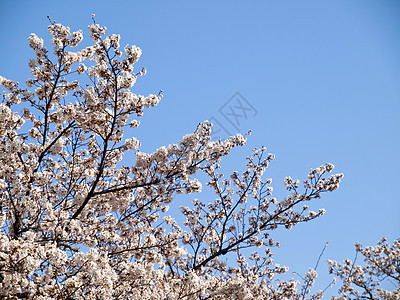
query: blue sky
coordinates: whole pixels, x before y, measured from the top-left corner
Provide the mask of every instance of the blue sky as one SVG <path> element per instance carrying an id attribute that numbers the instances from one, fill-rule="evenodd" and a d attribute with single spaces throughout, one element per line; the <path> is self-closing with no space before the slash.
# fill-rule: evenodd
<path id="1" fill-rule="evenodd" d="M 75 1 L 0 1 L 0 34 L 2 41 L 0 60 L 0 75 L 22 82 L 29 76 L 27 61 L 34 56 L 28 45 L 27 38 L 32 31 L 49 41 L 47 16 L 76 30 L 83 28 L 85 37 L 89 36 L 86 28 L 91 22 L 91 14 L 95 13 L 97 22 L 108 27 L 108 33 L 122 34 L 122 44 L 134 44 L 142 48 L 143 54 L 137 66 L 145 66 L 149 74 L 138 80 L 134 90 L 139 94 L 156 93 L 162 88 L 164 97 L 160 105 L 146 112 L 139 130 L 131 133 L 140 137 L 144 151 L 152 151 L 160 146 L 172 143 L 194 130 L 199 122 L 215 117 L 230 133 L 253 131 L 246 147 L 238 149 L 224 162 L 228 170 L 240 169 L 244 160 L 253 147 L 265 146 L 277 156 L 266 175 L 273 179 L 275 196 L 285 196 L 283 181 L 284 176 L 303 179 L 311 167 L 316 167 L 327 162 L 335 164 L 337 171 L 345 174 L 340 189 L 315 202 L 315 209 L 322 207 L 328 211 L 325 216 L 311 223 L 301 224 L 291 231 L 279 232 L 280 249 L 276 251 L 276 261 L 302 274 L 314 264 L 325 243 L 330 243 L 322 259 L 354 258 L 353 242 L 357 241 L 365 245 L 375 245 L 381 237 L 385 236 L 392 240 L 400 237 L 400 197 L 397 190 L 400 185 L 398 178 L 400 135 L 400 4 L 396 1 L 343 0 L 333 1 L 144 1 Z M 240 124 L 234 128 L 220 111 L 237 91 L 254 107 L 246 118 L 240 118 Z M 322 264 L 319 270 L 319 287 L 323 288 L 330 281 L 326 267 Z"/>

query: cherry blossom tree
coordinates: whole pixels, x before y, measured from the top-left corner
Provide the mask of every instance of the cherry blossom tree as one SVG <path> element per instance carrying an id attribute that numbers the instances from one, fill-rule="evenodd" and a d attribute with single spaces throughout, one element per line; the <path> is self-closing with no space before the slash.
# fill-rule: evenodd
<path id="1" fill-rule="evenodd" d="M 347 258 L 341 263 L 332 260 L 328 260 L 330 271 L 342 280 L 342 285 L 339 291 L 341 296 L 334 299 L 382 299 L 395 300 L 400 299 L 400 240 L 395 240 L 392 245 L 388 243 L 385 237 L 375 247 L 369 246 L 364 248 L 360 243 L 355 243 L 357 257 L 353 262 Z M 391 292 L 380 287 L 382 281 L 389 281 L 395 289 Z M 359 253 L 364 257 L 365 266 L 356 265 L 356 260 Z"/>
<path id="2" fill-rule="evenodd" d="M 303 182 L 286 177 L 285 182 L 289 195 L 280 201 L 272 195 L 271 179 L 265 177 L 264 172 L 274 157 L 263 148 L 254 149 L 241 173 L 235 172 L 226 177 L 221 171 L 221 160 L 235 147 L 245 145 L 246 137 L 239 134 L 222 141 L 211 141 L 212 124 L 206 121 L 176 143 L 149 153 L 140 152 L 140 143 L 135 137 L 125 138 L 124 131 L 134 132 L 145 109 L 156 106 L 162 97 L 161 92 L 144 96 L 134 93 L 132 89 L 138 77 L 145 75 L 145 69 L 135 72 L 134 66 L 142 54 L 140 47 L 126 45 L 121 51 L 119 34 L 105 35 L 106 29 L 97 24 L 93 17 L 93 24 L 88 27 L 93 44 L 74 51 L 83 39 L 82 30 L 71 32 L 69 28 L 51 21 L 48 30 L 52 37 L 52 49 L 48 50 L 41 38 L 33 34 L 27 39 L 36 56 L 28 62 L 32 76 L 23 89 L 18 82 L 0 77 L 0 84 L 5 88 L 0 106 L 0 298 L 59 299 L 269 299 L 320 299 L 323 293 L 311 295 L 310 290 L 317 275 L 312 268 L 304 277 L 303 282 L 279 280 L 278 276 L 288 269 L 274 263 L 272 249 L 280 244 L 270 236 L 278 228 L 291 228 L 297 224 L 310 221 L 323 215 L 325 210 L 312 211 L 307 207 L 308 202 L 338 188 L 343 174 L 330 174 L 335 166 L 329 163 L 311 170 Z M 215 200 L 204 202 L 196 199 L 180 208 L 182 223 L 168 213 L 171 206 L 175 215 L 180 212 L 173 202 L 177 194 L 192 194 L 202 191 L 202 184 L 195 176 L 202 172 L 208 179 L 203 183 L 213 191 Z M 333 263 L 333 267 L 341 277 L 341 266 Z M 128 153 L 135 158 L 126 162 L 122 158 Z M 245 256 L 251 248 L 253 254 Z M 231 260 L 228 266 L 226 256 Z"/>

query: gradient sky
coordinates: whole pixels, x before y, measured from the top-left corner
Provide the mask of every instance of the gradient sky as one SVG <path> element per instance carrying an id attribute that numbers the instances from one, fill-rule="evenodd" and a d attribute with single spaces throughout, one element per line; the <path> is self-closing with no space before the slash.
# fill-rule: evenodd
<path id="1" fill-rule="evenodd" d="M 26 40 L 32 31 L 49 42 L 47 15 L 74 30 L 83 29 L 85 38 L 89 36 L 86 28 L 91 22 L 91 14 L 95 13 L 97 22 L 108 27 L 108 33 L 122 34 L 122 44 L 134 44 L 142 48 L 143 54 L 137 66 L 146 67 L 148 74 L 137 81 L 134 91 L 141 94 L 156 93 L 162 88 L 164 97 L 159 106 L 145 112 L 140 128 L 132 133 L 140 138 L 143 151 L 152 151 L 161 146 L 178 141 L 182 136 L 195 130 L 198 122 L 213 118 L 230 133 L 253 131 L 246 147 L 237 149 L 223 162 L 228 170 L 241 169 L 245 159 L 253 147 L 266 146 L 276 157 L 266 174 L 273 179 L 274 193 L 279 199 L 285 195 L 283 180 L 285 176 L 304 179 L 310 168 L 329 162 L 335 164 L 337 172 L 345 173 L 340 189 L 313 203 L 312 208 L 325 208 L 327 212 L 325 216 L 306 224 L 301 224 L 290 231 L 277 232 L 275 236 L 281 243 L 281 248 L 275 251 L 277 262 L 290 267 L 290 271 L 302 273 L 313 267 L 325 243 L 330 242 L 322 259 L 340 260 L 354 257 L 354 241 L 367 245 L 375 245 L 384 235 L 391 241 L 400 237 L 399 155 L 400 133 L 400 2 L 393 0 L 319 1 L 315 0 L 293 1 L 44 1 L 2 1 L 0 3 L 0 35 L 2 40 L 0 51 L 0 75 L 23 83 L 29 75 L 27 60 L 34 56 Z M 237 91 L 245 98 L 239 100 L 249 108 L 247 118 L 239 118 L 240 123 L 233 126 L 224 108 L 232 107 L 237 98 L 231 99 Z M 325 264 L 321 262 L 316 286 L 322 290 L 331 280 Z"/>

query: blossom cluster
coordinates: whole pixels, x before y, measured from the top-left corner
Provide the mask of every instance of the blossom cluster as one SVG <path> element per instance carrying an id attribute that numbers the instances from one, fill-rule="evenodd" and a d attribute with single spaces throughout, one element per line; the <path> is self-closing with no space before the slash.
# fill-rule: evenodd
<path id="1" fill-rule="evenodd" d="M 355 299 L 382 299 L 395 300 L 400 299 L 400 240 L 396 240 L 390 245 L 385 237 L 375 247 L 369 246 L 364 248 L 361 244 L 355 242 L 356 252 L 364 257 L 365 266 L 357 265 L 355 260 L 345 259 L 342 263 L 332 260 L 328 260 L 330 271 L 341 279 L 343 283 L 339 291 L 341 296 L 334 299 L 348 299 L 351 297 Z M 394 288 L 392 291 L 384 289 L 380 287 L 383 281 L 389 281 Z"/>

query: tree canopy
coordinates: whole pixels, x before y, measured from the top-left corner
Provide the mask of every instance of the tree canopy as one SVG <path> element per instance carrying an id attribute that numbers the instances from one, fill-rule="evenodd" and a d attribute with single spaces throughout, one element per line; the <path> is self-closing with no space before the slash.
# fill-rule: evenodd
<path id="1" fill-rule="evenodd" d="M 324 292 L 309 294 L 318 273 L 313 268 L 303 276 L 303 282 L 281 280 L 278 276 L 288 270 L 274 262 L 272 249 L 280 244 L 270 234 L 278 228 L 289 228 L 322 216 L 326 210 L 312 211 L 306 204 L 338 188 L 343 174 L 332 174 L 334 166 L 329 163 L 310 170 L 303 181 L 286 177 L 284 181 L 288 192 L 287 198 L 278 199 L 273 196 L 271 181 L 264 173 L 274 156 L 264 148 L 253 150 L 241 172 L 236 171 L 226 177 L 221 170 L 221 159 L 236 147 L 245 145 L 247 137 L 238 134 L 223 141 L 211 139 L 212 124 L 207 121 L 198 125 L 196 130 L 177 142 L 148 153 L 140 152 L 140 141 L 134 137 L 126 138 L 125 131 L 134 132 L 145 109 L 156 106 L 162 98 L 161 92 L 145 96 L 134 93 L 132 89 L 137 79 L 146 73 L 145 68 L 135 72 L 134 66 L 142 54 L 140 47 L 128 45 L 120 49 L 120 35 L 106 35 L 106 28 L 97 24 L 93 17 L 93 24 L 88 27 L 93 44 L 74 51 L 84 37 L 82 31 L 71 32 L 70 28 L 51 21 L 48 30 L 51 35 L 52 49 L 48 50 L 43 40 L 34 34 L 29 37 L 29 44 L 36 56 L 28 62 L 32 77 L 27 80 L 25 89 L 14 81 L 0 77 L 0 83 L 5 89 L 0 107 L 0 298 L 65 299 L 320 299 Z M 400 290 L 392 292 L 380 290 L 373 280 L 374 276 L 388 276 L 399 283 L 399 241 L 390 246 L 383 240 L 376 248 L 365 248 L 357 244 L 357 251 L 367 258 L 367 267 L 357 267 L 348 260 L 341 264 L 330 260 L 331 271 L 344 281 L 340 297 L 398 297 Z M 178 209 L 174 204 L 175 195 L 201 193 L 203 183 L 214 192 L 214 199 L 207 202 L 196 199 Z M 202 183 L 195 177 L 202 172 L 208 179 Z M 122 160 L 128 152 L 135 158 L 133 162 Z M 182 213 L 179 219 L 169 214 L 170 207 L 175 214 Z"/>

